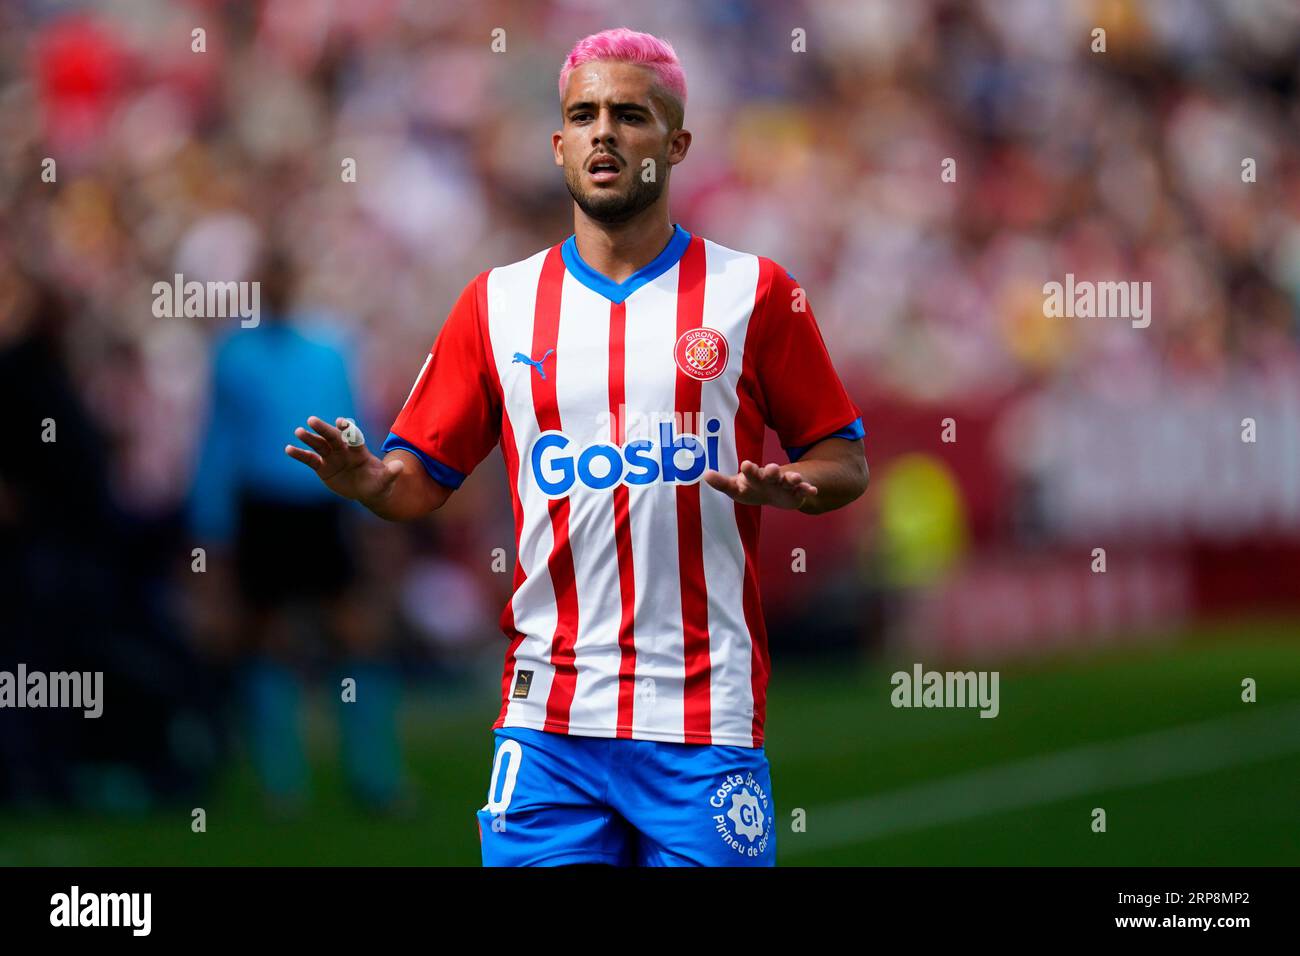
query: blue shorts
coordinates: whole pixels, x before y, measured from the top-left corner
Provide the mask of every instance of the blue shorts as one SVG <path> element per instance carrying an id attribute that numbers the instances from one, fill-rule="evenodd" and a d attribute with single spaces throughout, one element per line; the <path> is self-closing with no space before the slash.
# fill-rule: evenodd
<path id="1" fill-rule="evenodd" d="M 763 749 L 578 736 L 520 728 L 495 729 L 495 749 L 487 804 L 478 813 L 483 866 L 558 865 L 580 863 L 657 866 L 773 866 L 775 861 L 775 828 L 769 765 Z"/>

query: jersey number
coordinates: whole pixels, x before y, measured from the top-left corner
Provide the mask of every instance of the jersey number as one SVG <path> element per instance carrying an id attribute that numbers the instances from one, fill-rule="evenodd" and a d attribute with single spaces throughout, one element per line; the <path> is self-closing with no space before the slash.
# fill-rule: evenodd
<path id="1" fill-rule="evenodd" d="M 486 808 L 492 815 L 505 812 L 511 800 L 522 758 L 522 750 L 520 744 L 513 740 L 505 740 L 498 749 L 495 756 L 489 791 L 489 801 Z M 495 798 L 504 755 L 509 756 L 505 779 L 500 798 Z"/>

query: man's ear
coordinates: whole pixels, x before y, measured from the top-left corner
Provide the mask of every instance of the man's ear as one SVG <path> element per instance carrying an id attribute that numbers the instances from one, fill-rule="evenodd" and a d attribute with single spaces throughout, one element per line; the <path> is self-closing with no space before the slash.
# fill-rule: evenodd
<path id="1" fill-rule="evenodd" d="M 675 164 L 684 160 L 692 142 L 692 134 L 684 129 L 675 131 L 673 141 L 670 145 L 669 154 L 672 163 Z M 676 158 L 672 158 L 675 149 L 677 153 Z"/>

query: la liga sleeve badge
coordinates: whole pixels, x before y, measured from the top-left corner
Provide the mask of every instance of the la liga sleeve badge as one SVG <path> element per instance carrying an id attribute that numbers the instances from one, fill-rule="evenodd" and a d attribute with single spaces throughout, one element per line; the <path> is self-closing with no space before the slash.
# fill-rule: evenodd
<path id="1" fill-rule="evenodd" d="M 729 353 L 727 341 L 721 333 L 714 329 L 703 327 L 686 330 L 677 340 L 674 347 L 674 358 L 678 368 L 687 375 L 697 380 L 707 381 L 719 377 L 726 368 Z"/>

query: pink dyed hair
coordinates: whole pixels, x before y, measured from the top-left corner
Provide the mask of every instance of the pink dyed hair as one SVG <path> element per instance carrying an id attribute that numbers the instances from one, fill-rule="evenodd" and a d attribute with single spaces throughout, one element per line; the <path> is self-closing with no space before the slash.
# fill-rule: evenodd
<path id="1" fill-rule="evenodd" d="M 560 72 L 558 87 L 563 99 L 568 77 L 575 68 L 592 61 L 613 61 L 630 63 L 648 68 L 653 72 L 660 87 L 674 98 L 679 113 L 684 113 L 687 93 L 685 75 L 673 47 L 666 41 L 652 35 L 623 28 L 614 28 L 590 35 L 578 41 L 566 57 Z"/>

